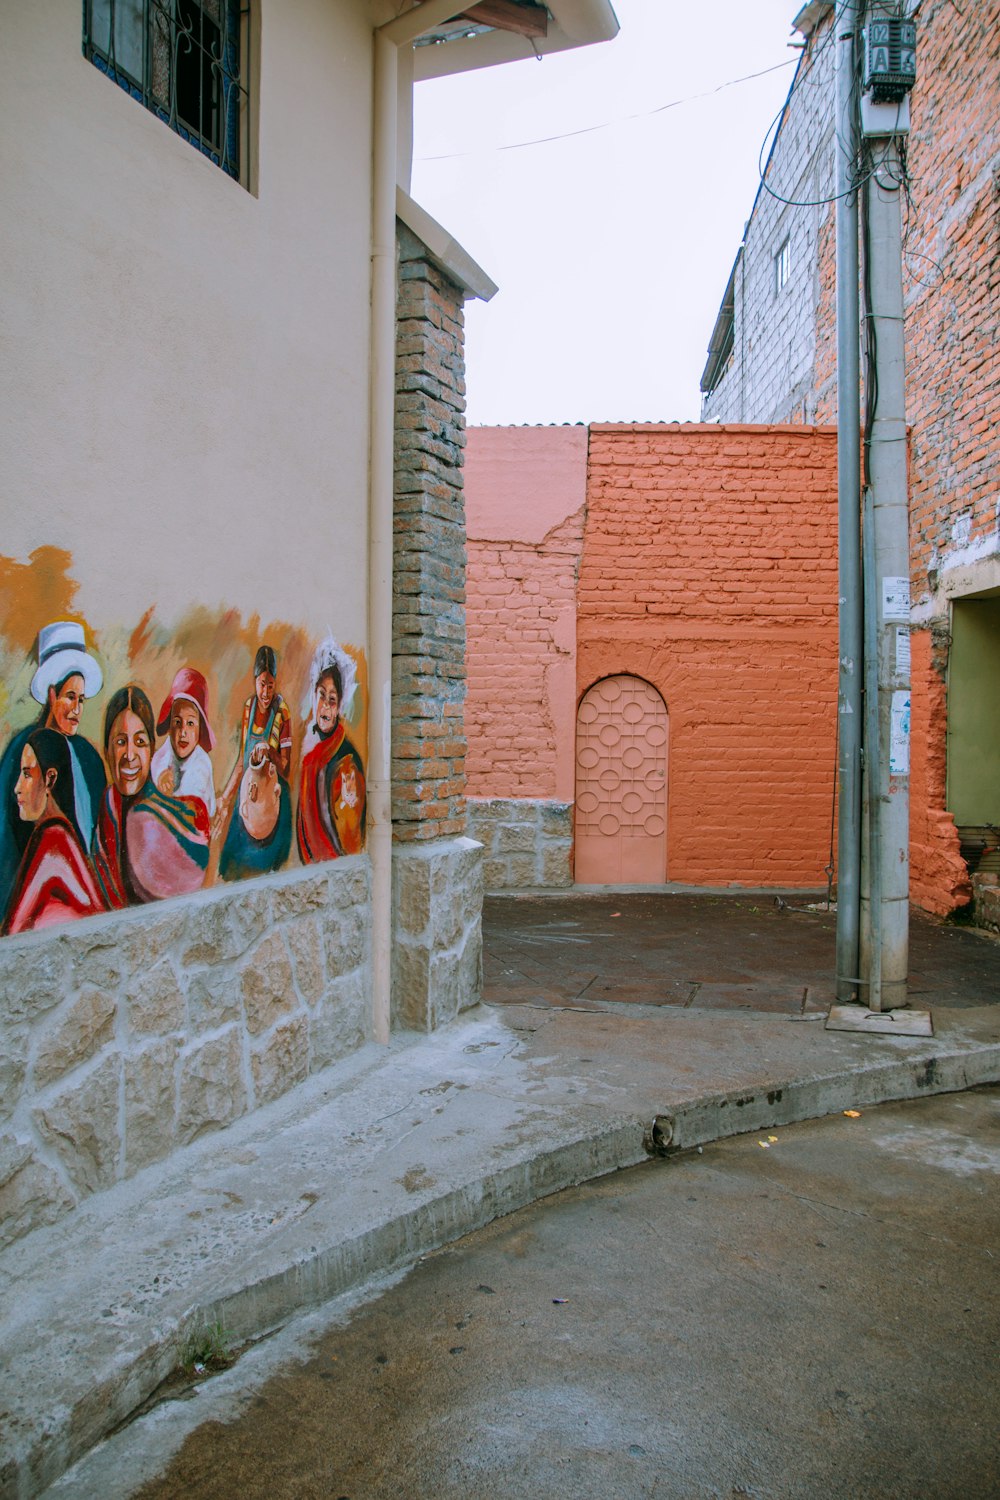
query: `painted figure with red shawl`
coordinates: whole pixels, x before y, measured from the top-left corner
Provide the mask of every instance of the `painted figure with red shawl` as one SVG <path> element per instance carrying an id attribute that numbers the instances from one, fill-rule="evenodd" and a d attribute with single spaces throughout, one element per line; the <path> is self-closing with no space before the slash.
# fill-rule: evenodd
<path id="1" fill-rule="evenodd" d="M 321 644 L 313 661 L 312 721 L 304 742 L 299 789 L 297 835 L 300 858 L 305 864 L 360 852 L 364 846 L 366 807 L 364 772 L 360 756 L 347 735 L 340 713 L 350 699 L 354 688 L 355 664 L 331 638 Z"/>
<path id="2" fill-rule="evenodd" d="M 90 865 L 77 822 L 72 759 L 66 736 L 53 728 L 38 728 L 29 735 L 21 749 L 19 774 L 14 786 L 14 797 L 20 818 L 32 828 L 16 875 L 3 927 L 4 934 L 13 934 L 91 915 L 108 909 Z"/>
<path id="3" fill-rule="evenodd" d="M 120 689 L 110 700 L 105 715 L 105 750 L 112 781 L 102 801 L 94 841 L 94 862 L 99 880 L 110 907 L 118 908 L 196 891 L 204 884 L 209 855 L 209 817 L 202 798 L 175 797 L 161 791 L 150 776 L 155 724 L 151 703 L 140 687 L 131 686 Z"/>

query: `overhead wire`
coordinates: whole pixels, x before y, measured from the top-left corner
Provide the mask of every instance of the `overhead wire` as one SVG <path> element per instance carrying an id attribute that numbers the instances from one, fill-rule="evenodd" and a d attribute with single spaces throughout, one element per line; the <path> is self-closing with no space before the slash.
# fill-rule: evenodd
<path id="1" fill-rule="evenodd" d="M 713 96 L 730 88 L 768 75 L 794 65 L 794 58 L 755 72 L 725 81 L 711 89 L 670 101 L 648 110 L 616 117 L 572 130 L 564 131 L 546 136 L 467 151 L 417 157 L 420 162 L 448 161 L 494 152 L 524 149 L 528 147 L 547 144 L 611 128 L 617 125 L 654 117 L 659 114 Z"/>

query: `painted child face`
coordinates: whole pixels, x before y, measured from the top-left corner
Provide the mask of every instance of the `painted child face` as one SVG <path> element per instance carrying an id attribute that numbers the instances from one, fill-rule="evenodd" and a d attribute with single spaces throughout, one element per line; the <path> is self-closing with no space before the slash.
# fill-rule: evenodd
<path id="1" fill-rule="evenodd" d="M 85 701 L 84 680 L 81 674 L 73 674 L 64 682 L 60 688 L 50 687 L 48 691 L 48 713 L 45 726 L 54 728 L 66 736 L 73 736 L 79 728 L 81 710 Z"/>
<path id="2" fill-rule="evenodd" d="M 326 675 L 320 678 L 315 691 L 315 722 L 322 733 L 329 734 L 335 728 L 339 714 L 339 698 L 335 684 L 330 676 Z"/>
<path id="3" fill-rule="evenodd" d="M 200 733 L 200 718 L 199 711 L 193 703 L 184 699 L 177 699 L 172 707 L 169 734 L 174 753 L 180 761 L 186 759 L 198 745 Z"/>
<path id="4" fill-rule="evenodd" d="M 276 682 L 275 676 L 264 670 L 255 677 L 255 685 L 258 704 L 263 711 L 267 711 L 270 707 L 274 697 Z"/>
<path id="5" fill-rule="evenodd" d="M 15 784 L 14 794 L 21 820 L 34 822 L 41 818 L 45 810 L 50 788 L 55 778 L 55 770 L 43 775 L 34 751 L 26 744 L 22 751 L 19 774 Z"/>
<path id="6" fill-rule="evenodd" d="M 150 736 L 142 720 L 132 710 L 125 708 L 117 717 L 113 723 L 107 749 L 112 779 L 118 791 L 124 796 L 134 796 L 141 790 L 148 778 L 151 758 Z"/>

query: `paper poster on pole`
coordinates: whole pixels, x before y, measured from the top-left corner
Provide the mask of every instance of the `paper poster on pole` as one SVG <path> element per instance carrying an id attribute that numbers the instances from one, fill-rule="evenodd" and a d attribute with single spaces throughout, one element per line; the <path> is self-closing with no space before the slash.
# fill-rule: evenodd
<path id="1" fill-rule="evenodd" d="M 889 775 L 908 775 L 910 770 L 910 690 L 897 690 L 892 693 L 890 719 Z"/>
<path id="2" fill-rule="evenodd" d="M 882 615 L 884 623 L 900 622 L 909 623 L 910 617 L 910 581 L 908 577 L 884 576 L 882 582 Z"/>
<path id="3" fill-rule="evenodd" d="M 897 676 L 909 678 L 911 671 L 911 648 L 909 631 L 906 627 L 896 627 L 895 634 L 895 671 Z"/>

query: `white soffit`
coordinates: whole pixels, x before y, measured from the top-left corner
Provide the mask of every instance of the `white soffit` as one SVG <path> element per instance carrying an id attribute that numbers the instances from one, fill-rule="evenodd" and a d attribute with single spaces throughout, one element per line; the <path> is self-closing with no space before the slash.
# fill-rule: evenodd
<path id="1" fill-rule="evenodd" d="M 530 38 L 512 31 L 467 27 L 473 35 L 462 35 L 446 40 L 415 45 L 413 52 L 415 82 L 588 45 L 613 39 L 618 34 L 619 24 L 609 0 L 546 0 L 550 18 L 546 37 Z M 461 29 L 459 24 L 440 28 L 445 32 Z"/>

